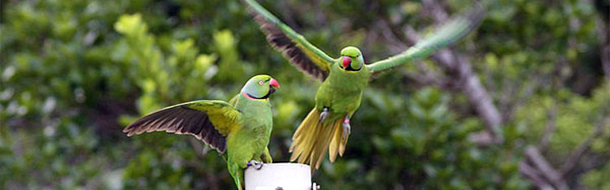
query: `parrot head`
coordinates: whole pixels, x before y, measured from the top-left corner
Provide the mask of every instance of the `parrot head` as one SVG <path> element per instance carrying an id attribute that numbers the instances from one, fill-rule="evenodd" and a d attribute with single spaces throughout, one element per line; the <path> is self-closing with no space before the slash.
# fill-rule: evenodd
<path id="1" fill-rule="evenodd" d="M 280 86 L 278 82 L 270 76 L 268 75 L 257 75 L 248 80 L 248 81 L 244 86 L 241 91 L 243 95 L 250 99 L 267 99 L 271 94 L 275 92 L 275 88 L 279 88 Z"/>
<path id="2" fill-rule="evenodd" d="M 359 71 L 363 68 L 364 62 L 361 51 L 357 48 L 352 46 L 349 46 L 341 50 L 341 56 L 339 64 L 338 64 L 340 68 L 345 70 L 348 71 Z"/>

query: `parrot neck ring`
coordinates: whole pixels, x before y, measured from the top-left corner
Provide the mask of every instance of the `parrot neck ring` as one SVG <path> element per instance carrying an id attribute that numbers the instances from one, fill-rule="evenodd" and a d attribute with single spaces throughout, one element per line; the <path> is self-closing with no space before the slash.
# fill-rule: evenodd
<path id="1" fill-rule="evenodd" d="M 280 86 L 278 82 L 275 79 L 271 78 L 267 79 L 269 80 L 262 81 L 262 80 L 258 82 L 258 85 L 263 85 L 269 82 L 269 88 L 266 95 L 262 96 L 263 97 L 258 97 L 247 92 L 248 90 L 244 88 L 243 90 L 242 88 L 241 94 L 245 97 L 251 100 L 259 100 L 268 99 L 270 95 L 274 93 L 277 90 L 274 88 L 279 88 Z"/>
<path id="2" fill-rule="evenodd" d="M 262 97 L 257 97 L 243 91 L 242 90 L 242 95 L 251 100 L 258 100 L 267 99 L 270 95 L 272 90 L 269 90 L 271 91 L 264 96 Z"/>

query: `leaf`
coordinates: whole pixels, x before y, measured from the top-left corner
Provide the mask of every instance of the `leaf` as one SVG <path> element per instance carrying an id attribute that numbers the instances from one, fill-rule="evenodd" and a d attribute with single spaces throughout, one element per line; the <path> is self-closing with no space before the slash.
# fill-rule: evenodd
<path id="1" fill-rule="evenodd" d="M 114 25 L 115 30 L 120 33 L 125 35 L 132 36 L 143 35 L 148 32 L 147 31 L 147 27 L 142 21 L 142 19 L 141 14 L 137 13 L 136 14 L 130 15 L 122 15 Z"/>

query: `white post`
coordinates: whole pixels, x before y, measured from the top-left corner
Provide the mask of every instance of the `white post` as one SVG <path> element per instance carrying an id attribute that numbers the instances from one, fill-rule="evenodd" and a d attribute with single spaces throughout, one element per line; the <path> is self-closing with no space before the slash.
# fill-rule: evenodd
<path id="1" fill-rule="evenodd" d="M 248 167 L 245 171 L 245 182 L 246 190 L 312 190 L 311 173 L 310 166 L 304 164 L 290 163 L 265 163 L 261 169 L 257 170 L 253 167 Z"/>

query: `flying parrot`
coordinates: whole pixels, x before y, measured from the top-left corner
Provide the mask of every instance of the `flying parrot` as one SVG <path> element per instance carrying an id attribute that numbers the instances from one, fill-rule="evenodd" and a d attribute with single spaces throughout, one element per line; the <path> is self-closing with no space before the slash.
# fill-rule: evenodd
<path id="1" fill-rule="evenodd" d="M 363 90 L 375 74 L 427 56 L 442 48 L 454 43 L 468 34 L 476 28 L 485 15 L 485 4 L 476 3 L 473 9 L 451 19 L 430 36 L 426 37 L 400 54 L 366 65 L 361 52 L 357 47 L 347 47 L 341 50 L 340 57 L 336 58 L 331 57 L 321 50 L 310 43 L 301 35 L 297 33 L 260 5 L 254 0 L 245 0 L 257 22 L 261 25 L 261 29 L 267 36 L 267 40 L 275 50 L 282 51 L 284 56 L 294 66 L 322 82 L 315 96 L 315 106 L 302 122 L 292 137 L 292 144 L 290 148 L 292 162 L 298 159 L 298 163 L 307 163 L 312 166 L 312 171 L 318 169 L 328 149 L 330 162 L 334 162 L 338 154 L 342 157 L 351 131 L 350 120 L 352 116 L 359 107 Z"/>
<path id="2" fill-rule="evenodd" d="M 249 166 L 260 169 L 263 163 L 271 163 L 272 159 L 267 148 L 272 130 L 272 113 L 268 98 L 280 85 L 276 80 L 267 75 L 257 75 L 248 80 L 239 93 L 227 103 L 219 100 L 200 100 L 183 103 L 158 110 L 139 119 L 128 126 L 123 131 L 129 136 L 145 132 L 164 131 L 171 133 L 192 135 L 218 151 L 226 159 L 229 171 L 238 189 L 242 190 L 243 170 Z"/>

